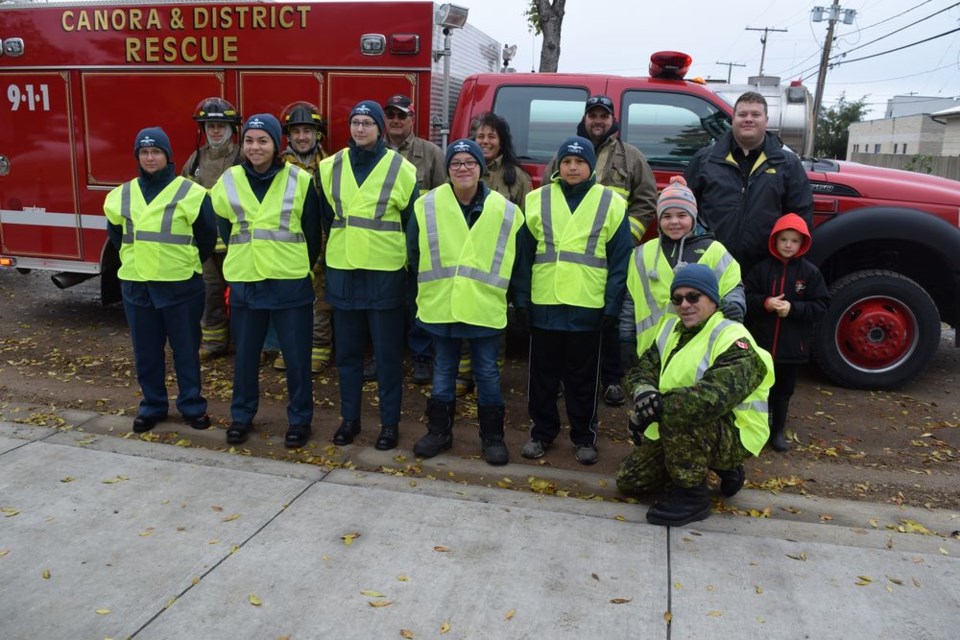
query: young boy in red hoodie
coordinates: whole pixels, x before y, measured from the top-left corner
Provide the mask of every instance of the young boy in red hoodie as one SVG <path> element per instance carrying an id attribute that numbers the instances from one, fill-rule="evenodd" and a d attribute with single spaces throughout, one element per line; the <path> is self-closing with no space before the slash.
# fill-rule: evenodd
<path id="1" fill-rule="evenodd" d="M 790 398 L 795 390 L 798 365 L 808 362 L 814 327 L 829 305 L 830 297 L 822 275 L 817 267 L 802 257 L 810 249 L 811 237 L 805 221 L 793 212 L 780 217 L 772 231 L 769 241 L 770 256 L 756 265 L 744 280 L 747 303 L 746 325 L 758 344 L 770 352 L 774 361 L 775 381 L 769 393 L 770 442 L 775 451 L 784 452 L 788 447 L 784 432 Z"/>

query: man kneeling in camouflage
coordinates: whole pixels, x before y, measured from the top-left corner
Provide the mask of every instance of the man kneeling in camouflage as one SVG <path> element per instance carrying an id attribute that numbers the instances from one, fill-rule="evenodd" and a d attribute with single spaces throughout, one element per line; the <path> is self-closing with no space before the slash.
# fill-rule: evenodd
<path id="1" fill-rule="evenodd" d="M 677 271 L 671 287 L 671 302 L 676 314 L 666 313 L 658 329 L 656 344 L 640 355 L 639 364 L 627 374 L 628 387 L 633 389 L 634 408 L 629 424 L 635 448 L 619 467 L 616 478 L 619 490 L 628 494 L 666 491 L 666 496 L 652 505 L 646 515 L 649 523 L 666 526 L 682 526 L 708 517 L 711 513 L 705 480 L 710 468 L 720 476 L 722 494 L 729 497 L 737 493 L 744 484 L 743 461 L 751 455 L 758 455 L 769 435 L 767 419 L 767 395 L 773 380 L 773 364 L 769 354 L 755 345 L 744 325 L 726 319 L 718 312 L 719 296 L 717 278 L 708 266 L 693 263 Z"/>

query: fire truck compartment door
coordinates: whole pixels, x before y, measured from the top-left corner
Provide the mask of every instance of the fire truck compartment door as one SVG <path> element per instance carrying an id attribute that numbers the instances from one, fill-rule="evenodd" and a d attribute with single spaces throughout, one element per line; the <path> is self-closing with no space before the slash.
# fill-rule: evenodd
<path id="1" fill-rule="evenodd" d="M 7 159 L 7 173 L 0 177 L 0 253 L 17 256 L 68 259 L 78 259 L 80 255 L 80 220 L 76 198 L 76 176 L 73 168 L 76 150 L 72 124 L 73 116 L 69 93 L 69 82 L 67 73 L 35 71 L 14 73 L 0 72 L 0 89 L 3 95 L 0 108 L 5 113 L 0 131 L 0 155 Z"/>

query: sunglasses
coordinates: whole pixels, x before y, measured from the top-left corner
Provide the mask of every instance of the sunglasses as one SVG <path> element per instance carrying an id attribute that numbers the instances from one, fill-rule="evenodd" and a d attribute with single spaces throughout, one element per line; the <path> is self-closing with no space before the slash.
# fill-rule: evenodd
<path id="1" fill-rule="evenodd" d="M 683 295 L 675 295 L 671 296 L 670 300 L 673 305 L 678 307 L 685 301 L 690 304 L 697 304 L 704 294 L 697 292 L 689 292 Z"/>
<path id="2" fill-rule="evenodd" d="M 408 117 L 408 113 L 401 111 L 393 110 L 389 110 L 385 112 L 386 119 L 396 119 L 403 120 Z"/>
<path id="3" fill-rule="evenodd" d="M 609 97 L 605 96 L 595 96 L 590 98 L 589 98 L 586 104 L 587 108 L 590 108 L 596 106 L 602 106 L 607 108 L 611 110 L 613 109 L 613 102 Z"/>

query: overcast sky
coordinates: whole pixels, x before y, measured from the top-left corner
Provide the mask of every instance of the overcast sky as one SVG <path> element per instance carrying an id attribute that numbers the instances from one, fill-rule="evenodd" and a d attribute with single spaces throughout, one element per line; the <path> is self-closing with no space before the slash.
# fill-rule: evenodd
<path id="1" fill-rule="evenodd" d="M 731 68 L 733 82 L 742 82 L 759 71 L 763 33 L 744 29 L 770 27 L 788 31 L 768 33 L 764 72 L 788 80 L 800 77 L 813 93 L 828 22 L 811 23 L 810 14 L 813 6 L 830 6 L 830 0 L 670 0 L 659 2 L 640 0 L 567 0 L 562 36 L 559 71 L 646 75 L 650 53 L 659 50 L 680 50 L 692 56 L 694 64 L 689 75 L 726 79 L 728 68 L 715 62 L 733 62 L 747 66 Z M 847 62 L 827 71 L 824 105 L 831 106 L 844 91 L 850 100 L 866 95 L 874 110 L 870 117 L 882 117 L 888 97 L 914 92 L 918 95 L 960 98 L 960 30 L 922 44 L 859 62 Z M 857 11 L 853 25 L 837 22 L 832 56 L 847 53 L 846 60 L 882 53 L 960 28 L 960 2 L 945 0 L 845 0 L 839 7 Z M 513 65 L 519 72 L 538 67 L 541 40 L 530 35 L 522 15 L 527 0 L 453 0 L 470 8 L 469 22 L 503 43 L 519 45 Z"/>

